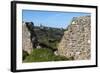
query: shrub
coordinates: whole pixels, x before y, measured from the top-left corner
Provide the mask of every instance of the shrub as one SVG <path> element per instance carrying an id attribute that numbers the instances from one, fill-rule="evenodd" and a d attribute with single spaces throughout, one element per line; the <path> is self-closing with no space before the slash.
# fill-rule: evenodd
<path id="1" fill-rule="evenodd" d="M 23 50 L 22 54 L 23 58 L 24 61 L 29 54 L 27 52 Z"/>

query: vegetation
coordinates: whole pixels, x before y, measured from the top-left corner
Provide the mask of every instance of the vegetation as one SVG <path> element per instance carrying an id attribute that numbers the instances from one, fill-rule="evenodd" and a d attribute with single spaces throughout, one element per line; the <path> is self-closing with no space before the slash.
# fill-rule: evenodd
<path id="1" fill-rule="evenodd" d="M 57 57 L 54 53 L 54 51 L 58 50 L 57 49 L 57 46 L 61 39 L 64 33 L 65 29 L 61 28 L 56 28 L 41 26 L 34 26 L 34 27 L 31 25 L 27 25 L 30 30 L 32 38 L 31 36 L 31 39 L 34 38 L 38 41 L 36 43 L 35 40 L 32 40 L 32 42 L 35 46 L 36 45 L 34 48 L 33 46 L 33 52 L 32 50 L 31 54 L 26 53 L 28 52 L 23 51 L 23 62 L 38 62 L 53 61 L 60 61 L 73 60 L 73 58 L 65 58 L 67 57 L 57 55 Z M 39 46 L 41 47 L 38 48 L 36 47 Z"/>
<path id="2" fill-rule="evenodd" d="M 71 60 L 73 58 L 67 58 L 63 56 L 58 56 L 54 55 L 53 51 L 49 49 L 45 48 L 37 49 L 34 48 L 34 49 L 31 54 L 26 57 L 26 59 L 24 59 L 24 62 L 39 62 L 52 61 L 60 61 Z M 24 53 L 23 57 L 25 55 Z"/>
<path id="3" fill-rule="evenodd" d="M 34 32 L 36 35 L 38 39 L 38 43 L 39 42 L 51 47 L 51 48 L 55 48 L 53 49 L 57 48 L 57 45 L 60 41 L 64 33 L 64 30 L 66 29 L 60 28 L 55 28 L 42 26 L 34 26 Z"/>
<path id="4" fill-rule="evenodd" d="M 23 60 L 27 59 L 26 58 L 29 54 L 27 52 L 23 50 Z"/>

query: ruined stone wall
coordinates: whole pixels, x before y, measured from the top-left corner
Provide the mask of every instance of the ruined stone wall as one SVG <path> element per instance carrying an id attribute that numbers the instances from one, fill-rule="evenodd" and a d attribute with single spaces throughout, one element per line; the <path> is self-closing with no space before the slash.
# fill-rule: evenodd
<path id="1" fill-rule="evenodd" d="M 26 25 L 23 21 L 22 28 L 22 49 L 30 54 L 32 50 L 32 43 L 30 39 L 30 33 L 27 27 L 26 26 Z"/>
<path id="2" fill-rule="evenodd" d="M 62 39 L 58 45 L 58 54 L 66 57 L 72 57 L 76 60 L 81 60 L 90 59 L 91 58 L 90 54 L 91 56 L 91 46 L 90 48 L 91 44 L 91 17 L 89 16 L 83 16 L 79 17 L 75 17 L 73 18 L 71 23 L 68 27 L 64 33 L 64 34 L 62 38 Z"/>

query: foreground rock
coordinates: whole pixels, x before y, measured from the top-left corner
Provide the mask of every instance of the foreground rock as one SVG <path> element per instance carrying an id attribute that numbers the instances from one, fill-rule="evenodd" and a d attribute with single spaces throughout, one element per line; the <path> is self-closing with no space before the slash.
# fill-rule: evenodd
<path id="1" fill-rule="evenodd" d="M 29 53 L 30 54 L 32 50 L 33 47 L 32 44 L 30 37 L 31 35 L 29 30 L 26 25 L 27 24 L 23 22 L 22 29 L 22 47 L 23 51 L 25 51 Z"/>
<path id="2" fill-rule="evenodd" d="M 66 57 L 70 57 L 68 58 L 72 57 L 76 60 L 81 60 L 90 59 L 91 55 L 90 57 L 91 53 L 91 46 L 90 48 L 91 42 L 91 17 L 89 16 L 84 16 L 80 17 L 74 17 L 72 21 L 71 25 L 69 25 L 66 31 L 65 31 L 61 41 L 60 42 L 58 46 L 58 54 Z"/>

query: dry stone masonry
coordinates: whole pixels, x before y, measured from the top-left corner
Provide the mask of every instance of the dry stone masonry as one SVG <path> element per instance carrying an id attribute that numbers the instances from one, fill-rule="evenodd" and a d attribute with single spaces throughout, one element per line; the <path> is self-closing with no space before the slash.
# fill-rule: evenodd
<path id="1" fill-rule="evenodd" d="M 71 25 L 69 25 L 66 31 L 65 31 L 63 36 L 59 44 L 58 45 L 58 51 L 57 51 L 59 55 L 65 56 L 66 57 L 70 57 L 68 58 L 72 57 L 76 60 L 81 60 L 90 59 L 91 57 L 91 46 L 90 48 L 91 44 L 91 17 L 89 16 L 81 16 L 79 17 L 74 17 L 72 20 Z"/>
<path id="2" fill-rule="evenodd" d="M 22 27 L 22 49 L 30 54 L 32 50 L 32 43 L 30 37 L 31 33 L 30 35 L 30 32 L 27 27 L 25 22 L 23 22 Z"/>

